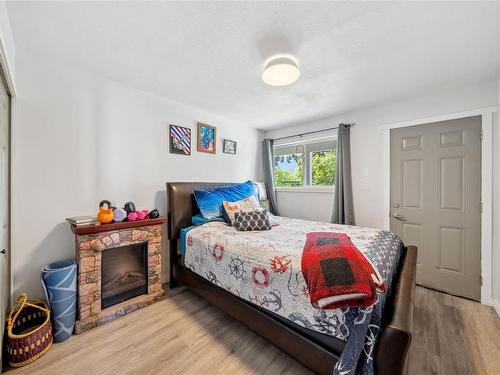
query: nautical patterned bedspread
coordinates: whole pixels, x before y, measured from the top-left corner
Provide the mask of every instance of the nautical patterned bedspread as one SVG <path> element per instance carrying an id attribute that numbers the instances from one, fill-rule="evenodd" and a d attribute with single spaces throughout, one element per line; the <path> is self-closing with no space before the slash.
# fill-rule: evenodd
<path id="1" fill-rule="evenodd" d="M 301 257 L 307 233 L 316 231 L 346 233 L 357 248 L 366 254 L 378 269 L 386 284 L 389 293 L 404 246 L 398 236 L 386 231 L 280 217 L 276 217 L 280 225 L 268 231 L 254 232 L 240 232 L 222 222 L 211 222 L 193 228 L 187 233 L 185 241 L 185 266 L 220 287 L 242 298 L 312 330 L 346 341 L 346 346 L 335 368 L 337 374 L 373 374 L 373 351 L 380 324 L 383 307 L 387 294 L 381 294 L 373 308 L 348 308 L 329 310 L 317 309 L 311 305 L 304 279 L 301 272 Z"/>

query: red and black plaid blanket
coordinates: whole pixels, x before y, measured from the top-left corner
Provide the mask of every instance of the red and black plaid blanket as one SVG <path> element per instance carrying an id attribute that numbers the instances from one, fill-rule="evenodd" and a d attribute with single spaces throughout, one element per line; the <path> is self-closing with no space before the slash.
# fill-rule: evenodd
<path id="1" fill-rule="evenodd" d="M 301 262 L 302 270 L 313 306 L 325 309 L 331 309 L 345 307 L 367 307 L 373 305 L 376 301 L 376 292 L 385 292 L 385 286 L 383 280 L 376 269 L 361 251 L 357 249 L 345 233 L 312 232 L 307 234 L 307 239 L 304 248 Z"/>

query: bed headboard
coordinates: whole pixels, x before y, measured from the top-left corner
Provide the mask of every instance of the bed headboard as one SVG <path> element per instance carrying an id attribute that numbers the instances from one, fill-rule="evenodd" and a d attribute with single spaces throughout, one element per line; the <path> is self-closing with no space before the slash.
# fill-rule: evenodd
<path id="1" fill-rule="evenodd" d="M 216 187 L 232 185 L 233 183 L 196 182 L 175 182 L 166 184 L 167 196 L 168 237 L 170 241 L 179 239 L 180 229 L 191 225 L 191 217 L 200 212 L 194 200 L 193 193 L 194 189 L 210 189 Z"/>

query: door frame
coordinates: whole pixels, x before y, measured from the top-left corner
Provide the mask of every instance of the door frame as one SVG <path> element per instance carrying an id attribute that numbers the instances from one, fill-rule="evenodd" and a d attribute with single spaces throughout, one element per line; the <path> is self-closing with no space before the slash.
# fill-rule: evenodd
<path id="1" fill-rule="evenodd" d="M 390 230 L 390 180 L 391 176 L 390 169 L 390 130 L 393 129 L 425 124 L 474 116 L 481 116 L 482 126 L 481 165 L 481 200 L 482 204 L 481 223 L 481 276 L 482 280 L 480 300 L 482 304 L 493 306 L 494 302 L 492 294 L 492 270 L 493 266 L 492 257 L 493 252 L 492 239 L 492 232 L 493 220 L 492 211 L 493 197 L 492 162 L 493 164 L 492 143 L 493 114 L 499 111 L 499 106 L 493 106 L 473 110 L 436 116 L 409 121 L 389 124 L 378 127 L 383 135 L 383 146 L 384 210 L 384 229 Z"/>
<path id="2" fill-rule="evenodd" d="M 16 130 L 14 125 L 16 121 L 16 110 L 15 112 L 17 93 L 14 77 L 14 68 L 13 70 L 14 61 L 9 61 L 7 50 L 4 40 L 0 34 L 0 74 L 2 74 L 6 84 L 7 91 L 10 96 L 10 145 L 9 149 L 10 153 L 9 157 L 10 161 L 9 165 L 10 173 L 10 204 L 9 231 L 10 239 L 9 237 L 10 246 L 8 250 L 9 252 L 9 261 L 8 265 L 10 278 L 10 285 L 8 305 L 12 305 L 14 280 L 13 269 L 14 248 L 13 239 L 13 227 L 14 223 L 13 216 L 14 208 L 13 204 L 14 184 L 14 168 L 13 170 L 15 150 L 14 152 L 15 143 L 11 140 L 15 139 L 16 134 Z"/>

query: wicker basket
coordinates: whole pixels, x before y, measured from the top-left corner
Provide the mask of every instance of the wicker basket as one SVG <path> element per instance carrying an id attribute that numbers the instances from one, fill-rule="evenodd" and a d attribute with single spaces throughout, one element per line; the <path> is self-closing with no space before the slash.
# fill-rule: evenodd
<path id="1" fill-rule="evenodd" d="M 35 300 L 28 300 L 27 294 L 22 294 L 17 300 L 10 312 L 7 321 L 7 352 L 9 365 L 13 367 L 20 367 L 31 363 L 46 353 L 52 344 L 53 339 L 52 332 L 52 326 L 50 316 L 50 311 L 43 301 Z"/>

